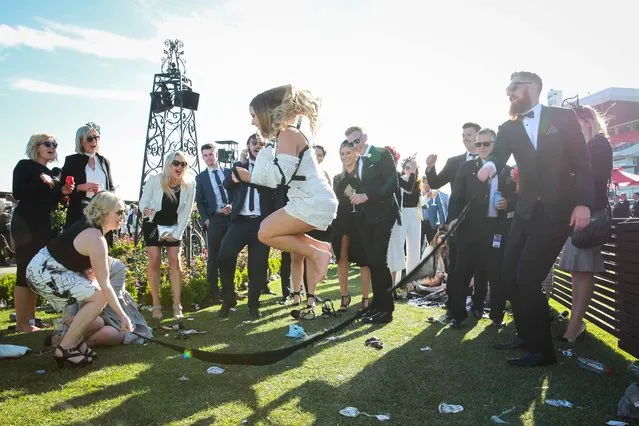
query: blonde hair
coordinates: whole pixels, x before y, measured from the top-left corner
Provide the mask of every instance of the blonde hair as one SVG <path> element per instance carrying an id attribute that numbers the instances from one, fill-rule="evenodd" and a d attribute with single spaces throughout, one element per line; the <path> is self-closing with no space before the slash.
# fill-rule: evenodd
<path id="1" fill-rule="evenodd" d="M 75 152 L 79 154 L 83 154 L 84 150 L 82 146 L 82 140 L 87 137 L 90 130 L 94 130 L 99 137 L 100 135 L 100 126 L 92 122 L 88 122 L 83 126 L 78 129 L 76 133 L 75 144 Z M 99 152 L 99 143 L 95 152 Z"/>
<path id="2" fill-rule="evenodd" d="M 292 120 L 299 115 L 307 117 L 310 123 L 311 132 L 315 135 L 319 128 L 319 111 L 321 104 L 320 99 L 315 97 L 310 91 L 296 88 L 289 84 L 271 89 L 261 93 L 254 97 L 250 104 L 253 109 L 258 120 L 260 133 L 267 138 L 274 137 L 278 131 L 286 128 L 288 122 Z"/>
<path id="3" fill-rule="evenodd" d="M 107 191 L 103 191 L 93 196 L 91 200 L 84 210 L 84 215 L 91 224 L 95 226 L 101 226 L 104 216 L 119 208 L 125 211 L 125 205 L 121 198 L 116 195 L 115 193 Z"/>
<path id="4" fill-rule="evenodd" d="M 345 136 L 347 137 L 351 134 L 355 132 L 360 132 L 363 136 L 365 133 L 362 127 L 358 126 L 350 126 L 345 132 Z"/>
<path id="5" fill-rule="evenodd" d="M 171 177 L 171 169 L 172 163 L 177 157 L 181 157 L 182 161 L 187 162 L 187 168 L 186 166 L 184 172 L 182 175 L 180 184 L 181 186 L 187 183 L 188 162 L 189 162 L 187 157 L 185 153 L 181 151 L 173 151 L 167 155 L 165 159 L 162 173 L 160 182 L 163 191 L 171 201 L 177 201 L 177 197 L 176 197 L 174 192 L 170 185 Z"/>
<path id="6" fill-rule="evenodd" d="M 582 120 L 587 121 L 591 129 L 592 133 L 586 142 L 593 138 L 596 134 L 603 134 L 607 139 L 609 136 L 607 128 L 607 123 L 608 119 L 605 115 L 600 113 L 595 109 L 587 105 L 585 105 L 580 107 L 577 113 L 578 118 Z"/>
<path id="7" fill-rule="evenodd" d="M 30 137 L 25 150 L 25 153 L 28 158 L 34 161 L 37 161 L 37 153 L 39 144 L 50 139 L 56 140 L 54 136 L 48 133 L 36 133 Z M 53 162 L 58 160 L 57 154 L 57 150 Z"/>

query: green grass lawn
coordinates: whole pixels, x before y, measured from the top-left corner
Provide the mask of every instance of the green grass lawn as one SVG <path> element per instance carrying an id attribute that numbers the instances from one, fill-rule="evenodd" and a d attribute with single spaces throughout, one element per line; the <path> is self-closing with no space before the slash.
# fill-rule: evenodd
<path id="1" fill-rule="evenodd" d="M 30 354 L 16 360 L 0 360 L 0 416 L 2 424 L 115 424 L 119 425 L 194 424 L 304 425 L 377 424 L 377 420 L 364 417 L 353 419 L 340 416 L 337 411 L 349 405 L 371 414 L 390 413 L 391 423 L 404 425 L 491 424 L 490 417 L 512 407 L 517 409 L 503 418 L 510 424 L 575 425 L 597 425 L 616 418 L 616 406 L 625 389 L 635 378 L 626 369 L 630 356 L 617 348 L 615 339 L 590 324 L 586 341 L 571 345 L 578 355 L 599 359 L 615 369 L 612 377 L 605 377 L 578 368 L 574 360 L 558 354 L 560 364 L 551 367 L 522 369 L 506 366 L 505 359 L 521 352 L 493 350 L 493 343 L 510 339 L 514 331 L 510 317 L 508 327 L 498 333 L 487 319 L 466 321 L 464 330 L 454 330 L 426 322 L 427 317 L 443 315 L 442 309 L 419 309 L 400 302 L 396 307 L 394 322 L 384 327 L 356 323 L 339 334 L 340 339 L 318 343 L 270 366 L 222 366 L 226 371 L 220 375 L 209 375 L 206 371 L 212 364 L 193 359 L 184 359 L 180 354 L 153 344 L 99 349 L 100 358 L 86 369 L 58 370 L 50 354 L 39 356 Z M 278 348 L 295 343 L 285 335 L 294 321 L 289 315 L 290 308 L 277 305 L 278 296 L 262 296 L 263 319 L 246 324 L 248 310 L 242 303 L 227 321 L 216 317 L 217 307 L 189 314 L 194 320 L 184 322 L 185 327 L 209 331 L 183 341 L 157 332 L 159 338 L 210 350 L 236 352 L 251 352 Z M 4 331 L 0 343 L 21 344 L 38 350 L 47 331 L 27 335 L 14 335 Z M 309 335 L 339 323 L 343 318 L 322 319 L 318 316 L 315 320 L 301 323 Z M 318 292 L 321 296 L 339 299 L 334 268 Z M 543 404 L 545 398 L 570 400 L 582 409 L 557 408 Z M 464 411 L 457 414 L 438 414 L 437 407 L 442 402 L 464 405 Z M 383 351 L 365 347 L 364 340 L 372 335 L 380 338 L 384 344 Z M 9 325 L 9 309 L 0 312 L 0 331 Z M 358 294 L 357 276 L 353 271 L 351 293 Z M 347 315 L 354 313 L 359 301 L 356 297 Z M 558 334 L 564 325 L 555 323 L 555 330 Z M 419 351 L 424 346 L 432 347 L 432 352 Z M 279 291 L 279 282 L 275 282 L 272 289 Z"/>

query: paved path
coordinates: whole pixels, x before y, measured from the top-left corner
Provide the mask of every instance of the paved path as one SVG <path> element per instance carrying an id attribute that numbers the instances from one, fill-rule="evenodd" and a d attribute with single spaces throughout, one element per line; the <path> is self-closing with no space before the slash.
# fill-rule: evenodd
<path id="1" fill-rule="evenodd" d="M 8 273 L 16 273 L 16 268 L 15 266 L 12 266 L 8 267 L 0 267 L 0 276 L 1 276 Z"/>

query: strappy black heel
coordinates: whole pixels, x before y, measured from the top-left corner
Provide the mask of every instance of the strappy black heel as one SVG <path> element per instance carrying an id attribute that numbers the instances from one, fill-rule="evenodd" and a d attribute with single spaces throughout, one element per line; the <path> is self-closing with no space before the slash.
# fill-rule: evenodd
<path id="1" fill-rule="evenodd" d="M 302 309 L 296 309 L 292 310 L 290 314 L 294 318 L 298 320 L 310 320 L 314 319 L 316 315 L 314 309 L 316 307 L 308 304 L 308 299 L 312 298 L 315 302 L 315 297 L 313 294 L 307 293 L 307 304 L 306 308 Z"/>
<path id="2" fill-rule="evenodd" d="M 84 367 L 92 363 L 92 358 L 85 355 L 79 350 L 79 346 L 73 348 L 65 349 L 58 345 L 55 349 L 54 354 L 54 358 L 59 369 L 64 368 L 67 364 L 71 367 L 77 368 L 80 367 Z"/>
<path id="3" fill-rule="evenodd" d="M 362 298 L 361 301 L 359 309 L 359 311 L 363 311 L 367 309 L 368 309 L 368 303 L 369 298 Z"/>
<path id="4" fill-rule="evenodd" d="M 300 291 L 294 292 L 292 292 L 293 299 L 293 303 L 291 303 L 295 306 L 299 306 L 301 303 L 301 289 Z M 299 299 L 296 303 L 294 299 L 296 295 L 297 297 L 298 295 Z"/>
<path id="5" fill-rule="evenodd" d="M 98 353 L 95 351 L 90 347 L 88 345 L 84 339 L 78 346 L 77 348 L 81 353 L 90 358 L 95 359 L 98 357 Z"/>
<path id="6" fill-rule="evenodd" d="M 346 296 L 341 296 L 341 304 L 337 312 L 343 313 L 347 311 L 347 309 L 351 302 L 351 296 L 349 295 L 344 295 Z"/>

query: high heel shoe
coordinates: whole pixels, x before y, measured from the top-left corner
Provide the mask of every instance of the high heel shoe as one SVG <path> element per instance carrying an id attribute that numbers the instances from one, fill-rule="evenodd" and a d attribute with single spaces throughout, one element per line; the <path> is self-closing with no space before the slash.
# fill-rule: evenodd
<path id="1" fill-rule="evenodd" d="M 86 342 L 87 341 L 83 341 L 78 345 L 77 349 L 84 355 L 93 359 L 97 359 L 98 355 L 99 354 L 90 347 L 88 345 Z"/>
<path id="2" fill-rule="evenodd" d="M 153 306 L 152 309 L 153 310 L 152 317 L 153 320 L 160 320 L 164 317 L 163 316 L 161 309 L 162 309 L 161 305 L 156 305 L 158 306 Z"/>
<path id="3" fill-rule="evenodd" d="M 347 309 L 351 302 L 351 296 L 349 295 L 344 295 L 346 296 L 341 296 L 341 305 L 338 310 L 337 312 L 338 312 L 342 313 L 347 311 Z"/>
<path id="4" fill-rule="evenodd" d="M 359 311 L 363 311 L 367 309 L 368 307 L 368 302 L 369 298 L 365 298 L 363 297 L 360 304 Z"/>
<path id="5" fill-rule="evenodd" d="M 183 319 L 184 317 L 183 313 L 182 312 L 182 306 L 180 305 L 174 305 L 173 308 L 173 315 L 174 319 Z"/>
<path id="6" fill-rule="evenodd" d="M 73 348 L 65 349 L 58 345 L 54 352 L 54 358 L 57 365 L 59 369 L 63 369 L 67 363 L 70 366 L 75 368 L 80 367 L 84 367 L 92 363 L 92 359 L 79 351 L 78 347 Z"/>
<path id="7" fill-rule="evenodd" d="M 292 292 L 293 299 L 293 303 L 291 303 L 295 306 L 299 306 L 301 303 L 301 289 L 300 291 L 294 292 Z M 296 303 L 295 299 L 295 295 L 296 296 L 298 297 L 298 301 Z"/>
<path id="8" fill-rule="evenodd" d="M 586 335 L 587 328 L 587 324 L 582 322 L 582 327 L 580 331 L 576 337 L 572 340 L 569 339 L 563 336 L 558 336 L 558 340 L 564 342 L 570 343 L 574 343 L 578 341 L 582 341 L 585 339 Z"/>

